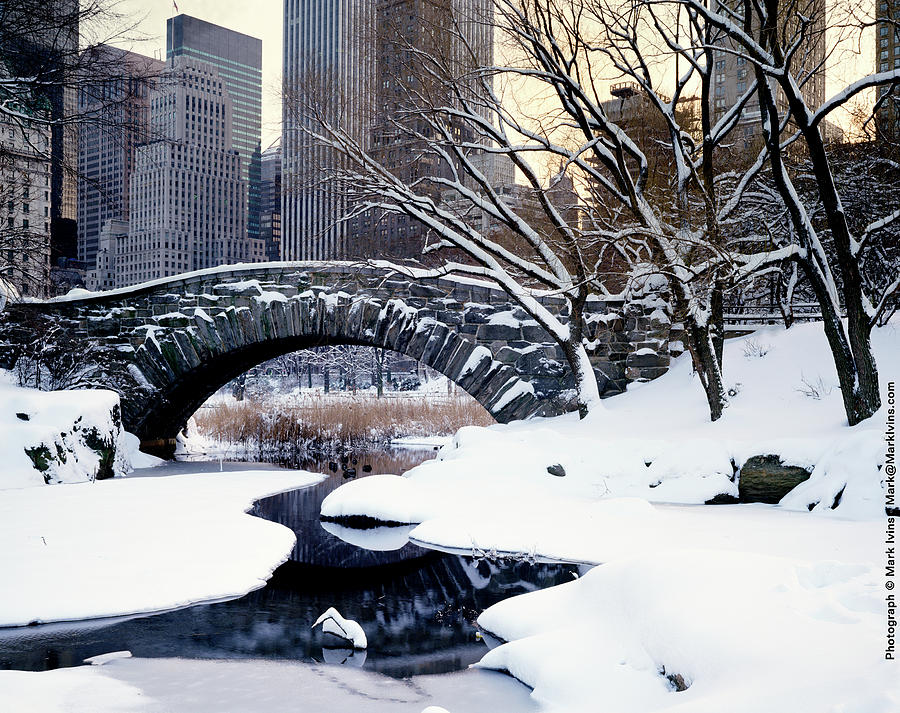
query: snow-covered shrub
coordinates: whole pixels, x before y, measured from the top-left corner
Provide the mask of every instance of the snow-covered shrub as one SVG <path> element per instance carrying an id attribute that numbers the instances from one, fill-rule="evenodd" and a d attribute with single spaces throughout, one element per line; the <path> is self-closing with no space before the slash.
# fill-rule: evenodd
<path id="1" fill-rule="evenodd" d="M 825 382 L 820 375 L 815 381 L 809 381 L 806 377 L 802 377 L 800 386 L 796 387 L 796 390 L 803 395 L 816 400 L 821 400 L 822 398 L 831 394 L 833 387 Z"/>

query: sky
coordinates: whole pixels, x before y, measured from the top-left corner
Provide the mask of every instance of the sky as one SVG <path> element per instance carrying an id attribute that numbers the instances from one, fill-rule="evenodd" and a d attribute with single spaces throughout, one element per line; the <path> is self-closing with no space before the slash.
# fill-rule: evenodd
<path id="1" fill-rule="evenodd" d="M 165 59 L 166 33 L 166 20 L 178 14 L 186 14 L 261 39 L 263 51 L 263 95 L 262 144 L 263 150 L 280 137 L 281 104 L 280 91 L 282 63 L 282 36 L 283 0 L 177 0 L 178 13 L 171 0 L 122 0 L 118 9 L 129 16 L 136 29 L 135 35 L 141 35 L 142 41 L 128 41 L 115 43 L 138 53 Z"/>

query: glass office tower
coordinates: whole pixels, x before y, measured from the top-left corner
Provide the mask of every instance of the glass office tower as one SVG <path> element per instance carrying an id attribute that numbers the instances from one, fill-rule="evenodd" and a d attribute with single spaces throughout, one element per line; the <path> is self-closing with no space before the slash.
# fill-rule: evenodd
<path id="1" fill-rule="evenodd" d="M 243 177 L 247 184 L 247 237 L 256 239 L 260 236 L 261 131 L 262 79 L 262 43 L 259 39 L 186 15 L 182 14 L 167 20 L 167 59 L 182 56 L 190 57 L 213 65 L 224 82 L 232 101 L 232 146 L 241 154 Z"/>

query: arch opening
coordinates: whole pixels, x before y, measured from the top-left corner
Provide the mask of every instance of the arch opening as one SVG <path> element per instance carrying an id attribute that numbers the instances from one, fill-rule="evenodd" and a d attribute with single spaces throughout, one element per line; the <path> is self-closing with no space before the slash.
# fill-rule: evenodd
<path id="1" fill-rule="evenodd" d="M 270 361 L 290 354 L 327 347 L 346 346 L 386 349 L 368 340 L 352 339 L 340 336 L 306 336 L 265 340 L 221 353 L 172 379 L 152 401 L 129 410 L 136 413 L 134 429 L 142 440 L 143 447 L 152 452 L 169 456 L 174 453 L 175 440 L 190 418 L 211 396 L 241 375 Z M 420 359 L 401 351 L 388 350 L 442 375 L 457 389 L 472 398 L 492 420 L 504 422 L 503 409 L 516 399 L 498 402 L 496 396 L 501 382 L 517 381 L 510 369 L 493 360 L 489 353 L 477 353 L 461 336 L 450 334 L 459 342 L 455 347 L 447 344 L 452 341 L 449 336 L 442 351 Z M 460 376 L 458 359 L 473 352 L 477 358 L 469 359 L 473 366 Z M 518 389 L 512 386 L 499 392 L 512 391 L 530 394 L 529 389 Z M 447 356 L 448 352 L 457 356 L 457 368 L 451 368 L 455 362 Z"/>
<path id="2" fill-rule="evenodd" d="M 383 459 L 397 458 L 392 443 L 396 438 L 411 437 L 421 450 L 430 450 L 430 437 L 451 435 L 465 425 L 485 426 L 496 422 L 487 410 L 445 376 L 412 359 L 391 351 L 348 345 L 337 345 L 293 352 L 258 365 L 221 388 L 197 410 L 189 423 L 188 440 L 184 445 L 187 453 L 229 452 L 242 458 L 283 463 L 315 470 L 345 454 L 354 453 Z M 378 389 L 379 369 L 382 379 L 381 395 Z"/>

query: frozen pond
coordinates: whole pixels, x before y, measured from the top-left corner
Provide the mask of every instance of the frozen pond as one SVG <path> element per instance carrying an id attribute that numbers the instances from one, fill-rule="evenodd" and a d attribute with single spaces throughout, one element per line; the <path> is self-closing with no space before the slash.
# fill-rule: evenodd
<path id="1" fill-rule="evenodd" d="M 302 675 L 333 680 L 334 690 L 381 689 L 376 673 L 398 679 L 399 688 L 387 699 L 421 700 L 415 683 L 419 677 L 461 671 L 482 657 L 487 647 L 476 636 L 474 620 L 486 607 L 509 596 L 571 580 L 575 567 L 518 562 L 502 564 L 422 550 L 410 545 L 378 552 L 404 539 L 405 531 L 357 533 L 353 541 L 375 547 L 375 551 L 352 545 L 330 534 L 318 521 L 320 500 L 347 478 L 340 467 L 333 474 L 327 462 L 318 467 L 331 476 L 319 485 L 263 499 L 253 512 L 295 530 L 298 541 L 289 561 L 279 568 L 266 587 L 236 600 L 202 605 L 151 616 L 0 630 L 0 668 L 39 671 L 79 665 L 88 657 L 126 649 L 139 659 L 155 659 L 157 663 L 121 662 L 114 671 L 154 679 L 167 670 L 165 661 L 191 659 L 199 672 L 217 677 L 222 670 L 202 666 L 199 660 L 245 661 L 247 675 L 286 674 L 276 663 L 303 667 Z M 370 644 L 364 653 L 324 647 L 321 633 L 309 627 L 329 605 L 362 624 Z M 247 468 L 247 463 L 176 462 L 144 473 L 148 476 Z M 405 448 L 396 453 L 401 462 L 390 463 L 391 453 L 382 453 L 377 472 L 394 468 L 399 472 L 432 455 L 433 449 L 414 451 Z M 499 677 L 481 672 L 454 673 L 469 682 L 497 681 Z M 364 477 L 362 466 L 370 463 L 372 454 L 357 455 L 357 477 Z M 449 680 L 430 685 L 440 688 L 449 685 Z"/>

